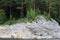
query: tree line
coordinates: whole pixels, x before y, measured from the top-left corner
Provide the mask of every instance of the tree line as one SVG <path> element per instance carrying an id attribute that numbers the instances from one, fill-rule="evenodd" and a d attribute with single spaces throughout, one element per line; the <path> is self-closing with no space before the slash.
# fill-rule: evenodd
<path id="1" fill-rule="evenodd" d="M 47 16 L 51 17 L 60 23 L 60 0 L 0 0 L 0 13 L 1 17 L 0 15 L 0 21 L 1 19 L 3 23 L 6 19 L 7 20 L 11 20 L 10 19 L 16 18 L 16 19 L 25 17 L 29 18 L 33 18 L 32 19 L 37 15 L 49 15 Z M 5 20 L 4 20 L 4 19 L 5 19 Z"/>

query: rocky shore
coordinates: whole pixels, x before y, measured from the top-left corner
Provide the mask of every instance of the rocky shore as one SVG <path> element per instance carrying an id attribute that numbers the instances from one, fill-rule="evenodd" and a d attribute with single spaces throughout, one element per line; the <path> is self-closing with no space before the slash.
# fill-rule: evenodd
<path id="1" fill-rule="evenodd" d="M 35 39 L 47 38 L 47 39 L 50 38 L 60 38 L 60 26 L 59 25 L 56 21 L 52 19 L 50 20 L 46 20 L 43 16 L 39 16 L 37 19 L 31 22 L 23 23 L 18 23 L 11 25 L 5 25 L 5 26 L 0 28 L 0 38 L 17 38 L 28 39 L 32 39 L 37 38 Z"/>

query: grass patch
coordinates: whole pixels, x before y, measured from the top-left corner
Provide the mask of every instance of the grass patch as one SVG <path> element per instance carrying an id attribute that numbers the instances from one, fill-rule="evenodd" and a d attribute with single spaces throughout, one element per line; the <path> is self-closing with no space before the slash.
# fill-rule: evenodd
<path id="1" fill-rule="evenodd" d="M 31 7 L 27 12 L 27 17 L 30 21 L 30 19 L 34 20 L 35 16 L 35 12 Z"/>
<path id="2" fill-rule="evenodd" d="M 5 22 L 4 24 L 11 25 L 15 23 L 18 23 L 25 22 L 25 23 L 29 20 L 26 18 L 20 18 L 16 20 L 14 17 L 13 19 L 11 19 Z"/>

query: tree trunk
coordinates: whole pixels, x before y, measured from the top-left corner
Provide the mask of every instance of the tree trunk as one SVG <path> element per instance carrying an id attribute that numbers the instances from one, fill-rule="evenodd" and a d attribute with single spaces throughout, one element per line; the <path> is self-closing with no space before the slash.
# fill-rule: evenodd
<path id="1" fill-rule="evenodd" d="M 35 10 L 36 12 L 35 7 L 35 0 L 34 2 L 34 13 L 35 11 L 34 16 L 36 13 Z"/>
<path id="2" fill-rule="evenodd" d="M 50 17 L 50 6 L 49 9 L 49 14 L 48 14 Z"/>
<path id="3" fill-rule="evenodd" d="M 10 8 L 10 19 L 12 19 L 11 8 L 12 7 L 8 7 Z"/>
<path id="4" fill-rule="evenodd" d="M 50 1 L 52 0 L 48 0 L 48 4 L 49 10 L 49 14 L 48 14 L 50 18 L 50 11 L 51 7 L 50 6 Z"/>
<path id="5" fill-rule="evenodd" d="M 60 15 L 60 0 L 58 1 L 59 9 L 59 17 Z"/>
<path id="6" fill-rule="evenodd" d="M 23 17 L 23 0 L 21 0 L 21 17 Z"/>

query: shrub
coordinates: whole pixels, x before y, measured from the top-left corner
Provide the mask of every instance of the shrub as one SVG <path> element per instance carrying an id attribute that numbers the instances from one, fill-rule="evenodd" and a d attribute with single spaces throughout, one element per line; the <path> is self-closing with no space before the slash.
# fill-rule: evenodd
<path id="1" fill-rule="evenodd" d="M 56 19 L 56 20 L 60 25 L 60 17 L 59 15 Z"/>
<path id="2" fill-rule="evenodd" d="M 30 19 L 34 19 L 35 17 L 35 12 L 32 8 L 28 10 L 27 13 L 27 18 Z"/>
<path id="3" fill-rule="evenodd" d="M 4 23 L 6 21 L 6 17 L 5 13 L 3 9 L 1 9 L 0 12 L 0 24 Z"/>
<path id="4" fill-rule="evenodd" d="M 15 23 L 16 21 L 16 19 L 14 18 L 9 20 L 4 24 L 9 24 L 10 25 Z"/>
<path id="5" fill-rule="evenodd" d="M 47 20 L 51 20 L 51 18 L 48 14 L 48 13 L 44 11 L 44 14 L 43 14 Z"/>
<path id="6" fill-rule="evenodd" d="M 38 7 L 36 10 L 36 15 L 41 15 L 41 12 Z"/>

